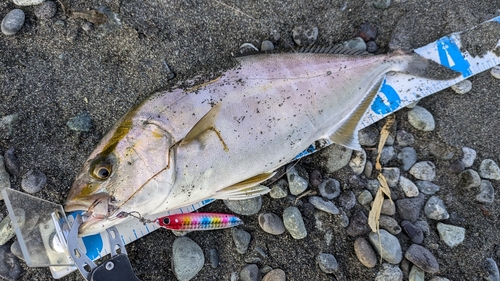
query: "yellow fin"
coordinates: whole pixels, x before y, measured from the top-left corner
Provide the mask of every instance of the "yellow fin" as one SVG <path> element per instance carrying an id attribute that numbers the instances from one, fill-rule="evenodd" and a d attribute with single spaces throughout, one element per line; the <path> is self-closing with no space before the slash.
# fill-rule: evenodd
<path id="1" fill-rule="evenodd" d="M 220 190 L 215 194 L 214 198 L 228 200 L 237 200 L 246 199 L 259 196 L 260 195 L 268 193 L 271 190 L 267 187 L 260 185 L 259 184 L 273 177 L 275 173 L 263 173 L 240 182 Z"/>
<path id="2" fill-rule="evenodd" d="M 382 83 L 384 79 L 384 77 L 369 89 L 368 93 L 365 97 L 356 108 L 330 137 L 331 140 L 336 143 L 354 150 L 360 151 L 362 149 L 359 143 L 358 136 L 357 126 L 363 116 L 375 98 Z"/>

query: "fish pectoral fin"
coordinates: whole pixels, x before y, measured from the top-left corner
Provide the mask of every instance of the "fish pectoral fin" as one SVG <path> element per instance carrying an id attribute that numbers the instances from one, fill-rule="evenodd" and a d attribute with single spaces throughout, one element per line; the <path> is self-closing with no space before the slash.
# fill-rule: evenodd
<path id="1" fill-rule="evenodd" d="M 362 149 L 359 143 L 357 127 L 361 119 L 374 100 L 383 81 L 384 81 L 385 77 L 382 77 L 378 82 L 373 84 L 373 86 L 369 89 L 368 93 L 355 109 L 356 110 L 352 111 L 330 137 L 331 140 L 336 143 L 351 149 L 359 151 Z"/>
<path id="2" fill-rule="evenodd" d="M 259 196 L 267 193 L 271 190 L 268 187 L 260 185 L 259 184 L 269 179 L 275 175 L 275 173 L 263 173 L 240 182 L 220 190 L 215 194 L 213 198 L 227 200 L 239 200 L 251 198 Z"/>
<path id="3" fill-rule="evenodd" d="M 221 142 L 225 151 L 229 151 L 228 150 L 227 146 L 222 137 L 220 133 L 215 127 L 215 122 L 220 111 L 221 107 L 220 103 L 217 103 L 200 119 L 179 143 L 179 146 L 189 143 L 198 138 L 205 132 L 210 130 L 216 133 L 217 136 Z"/>

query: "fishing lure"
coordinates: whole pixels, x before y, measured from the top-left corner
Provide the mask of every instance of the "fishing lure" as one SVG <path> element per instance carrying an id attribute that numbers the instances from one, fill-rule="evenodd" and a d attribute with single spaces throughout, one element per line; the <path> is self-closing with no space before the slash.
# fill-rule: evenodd
<path id="1" fill-rule="evenodd" d="M 162 227 L 172 230 L 186 230 L 190 231 L 201 230 L 212 230 L 228 228 L 243 224 L 242 220 L 235 216 L 230 214 L 212 213 L 187 213 L 185 214 L 180 214 L 172 215 L 161 217 L 154 221 Z"/>

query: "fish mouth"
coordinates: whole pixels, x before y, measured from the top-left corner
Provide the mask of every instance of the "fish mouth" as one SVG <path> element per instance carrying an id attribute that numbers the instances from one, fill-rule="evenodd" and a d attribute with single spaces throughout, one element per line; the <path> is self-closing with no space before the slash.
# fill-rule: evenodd
<path id="1" fill-rule="evenodd" d="M 72 198 L 67 201 L 64 208 L 66 212 L 83 212 L 84 221 L 79 228 L 79 236 L 84 236 L 98 233 L 103 231 L 114 224 L 109 218 L 110 216 L 116 209 L 111 203 L 112 197 L 105 193 L 99 193 L 83 198 Z"/>

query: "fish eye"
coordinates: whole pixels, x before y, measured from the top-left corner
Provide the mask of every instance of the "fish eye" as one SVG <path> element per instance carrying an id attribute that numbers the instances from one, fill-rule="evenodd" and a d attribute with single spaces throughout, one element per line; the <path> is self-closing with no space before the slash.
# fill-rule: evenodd
<path id="1" fill-rule="evenodd" d="M 108 178 L 111 174 L 112 170 L 112 165 L 108 163 L 101 163 L 97 165 L 96 164 L 92 172 L 92 176 L 100 180 L 104 180 Z"/>

